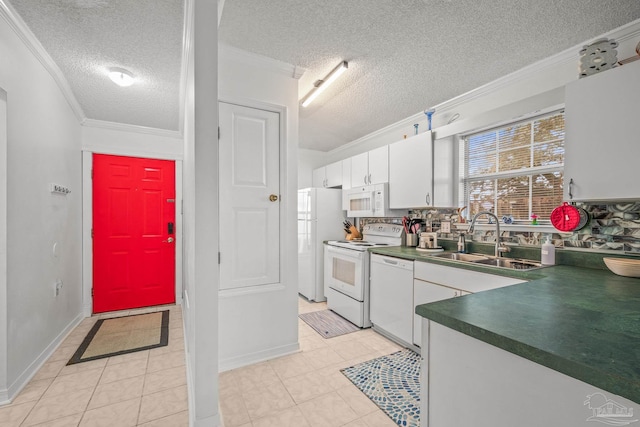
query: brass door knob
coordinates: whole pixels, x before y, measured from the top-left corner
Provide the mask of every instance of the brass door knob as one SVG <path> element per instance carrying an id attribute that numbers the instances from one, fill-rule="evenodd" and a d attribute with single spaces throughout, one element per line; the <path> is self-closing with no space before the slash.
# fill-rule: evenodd
<path id="1" fill-rule="evenodd" d="M 278 200 L 278 196 L 274 194 L 272 194 L 269 196 L 269 200 L 272 202 L 274 202 Z"/>
<path id="2" fill-rule="evenodd" d="M 169 239 L 162 241 L 165 243 L 173 243 L 175 239 L 172 237 L 167 238 Z"/>

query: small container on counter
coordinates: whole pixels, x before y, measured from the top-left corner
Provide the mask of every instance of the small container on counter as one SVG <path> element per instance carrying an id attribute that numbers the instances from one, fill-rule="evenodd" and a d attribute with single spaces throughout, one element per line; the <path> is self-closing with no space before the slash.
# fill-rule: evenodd
<path id="1" fill-rule="evenodd" d="M 555 265 L 555 248 L 554 244 L 550 241 L 550 236 L 546 236 L 546 242 L 541 245 L 541 264 L 548 266 Z"/>
<path id="2" fill-rule="evenodd" d="M 410 234 L 406 234 L 406 246 L 411 247 L 416 247 L 418 244 L 418 235 L 414 233 L 408 233 Z"/>

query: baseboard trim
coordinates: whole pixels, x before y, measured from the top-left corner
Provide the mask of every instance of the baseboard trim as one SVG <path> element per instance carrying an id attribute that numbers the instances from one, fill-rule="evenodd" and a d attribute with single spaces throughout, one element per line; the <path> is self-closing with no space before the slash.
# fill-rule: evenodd
<path id="1" fill-rule="evenodd" d="M 264 350 L 257 352 L 227 359 L 219 361 L 219 372 L 222 372 L 269 360 L 274 358 L 286 356 L 300 352 L 300 347 L 298 341 L 296 343 Z"/>
<path id="2" fill-rule="evenodd" d="M 73 329 L 75 329 L 85 317 L 84 313 L 79 313 L 56 337 L 41 353 L 18 377 L 8 388 L 7 393 L 7 403 L 10 403 L 27 384 L 38 371 L 51 356 Z M 2 394 L 0 394 L 0 399 L 2 398 Z"/>

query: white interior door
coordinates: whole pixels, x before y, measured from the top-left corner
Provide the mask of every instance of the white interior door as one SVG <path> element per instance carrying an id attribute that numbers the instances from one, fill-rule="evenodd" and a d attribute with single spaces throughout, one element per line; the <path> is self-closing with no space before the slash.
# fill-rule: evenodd
<path id="1" fill-rule="evenodd" d="M 220 136 L 219 146 L 220 160 L 220 178 L 219 183 L 220 207 L 220 289 L 232 289 L 276 283 L 280 283 L 280 229 L 279 146 L 280 134 L 278 113 L 221 102 L 219 110 Z"/>

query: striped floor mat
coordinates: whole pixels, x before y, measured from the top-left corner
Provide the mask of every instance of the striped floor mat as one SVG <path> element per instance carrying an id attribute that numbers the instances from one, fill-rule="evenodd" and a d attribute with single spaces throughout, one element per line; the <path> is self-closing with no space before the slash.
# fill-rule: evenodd
<path id="1" fill-rule="evenodd" d="M 299 317 L 322 336 L 325 338 L 330 338 L 354 332 L 360 330 L 358 327 L 340 316 L 329 310 L 322 310 L 313 312 L 300 314 Z"/>
<path id="2" fill-rule="evenodd" d="M 398 426 L 419 427 L 420 423 L 420 355 L 410 350 L 406 349 L 401 351 L 365 362 L 342 370 L 343 374 L 350 380 L 394 421 Z"/>

